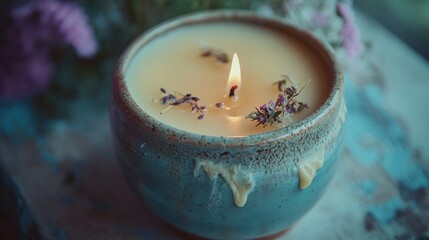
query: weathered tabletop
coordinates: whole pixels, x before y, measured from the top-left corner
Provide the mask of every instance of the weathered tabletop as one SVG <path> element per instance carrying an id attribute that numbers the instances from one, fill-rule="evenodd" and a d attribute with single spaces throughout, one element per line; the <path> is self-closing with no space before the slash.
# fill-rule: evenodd
<path id="1" fill-rule="evenodd" d="M 341 155 L 339 168 L 327 192 L 312 210 L 307 213 L 286 235 L 276 236 L 281 239 L 405 239 L 429 236 L 429 143 L 429 109 L 426 105 L 429 101 L 429 64 L 392 35 L 376 24 L 364 18 L 358 17 L 363 38 L 371 42 L 373 47 L 361 61 L 344 62 L 346 71 L 346 97 L 348 112 L 344 150 Z M 154 217 L 127 184 L 114 157 L 110 135 L 107 100 L 102 107 L 85 104 L 84 100 L 77 100 L 69 105 L 73 114 L 48 124 L 48 128 L 41 131 L 32 130 L 32 114 L 41 114 L 28 111 L 22 103 L 0 109 L 0 165 L 21 195 L 18 205 L 26 203 L 42 237 L 48 239 L 190 239 Z M 20 230 L 29 232 L 26 236 L 38 237 L 28 211 L 21 211 L 19 216 Z M 80 106 L 90 105 L 93 109 L 83 111 Z"/>

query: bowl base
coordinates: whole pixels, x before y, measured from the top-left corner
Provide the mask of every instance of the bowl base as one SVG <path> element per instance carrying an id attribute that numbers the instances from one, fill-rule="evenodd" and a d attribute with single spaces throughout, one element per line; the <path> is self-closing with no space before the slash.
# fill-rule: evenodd
<path id="1" fill-rule="evenodd" d="M 205 238 L 200 236 L 195 235 L 191 233 L 184 231 L 169 224 L 167 224 L 168 226 L 177 237 L 189 240 L 210 240 L 209 238 Z M 277 233 L 263 237 L 259 238 L 255 238 L 254 240 L 275 240 L 287 234 L 291 228 L 292 227 L 289 227 Z"/>

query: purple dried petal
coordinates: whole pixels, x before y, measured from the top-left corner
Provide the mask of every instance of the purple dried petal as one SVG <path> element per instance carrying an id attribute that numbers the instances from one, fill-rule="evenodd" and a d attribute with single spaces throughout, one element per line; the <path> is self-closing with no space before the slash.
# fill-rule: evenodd
<path id="1" fill-rule="evenodd" d="M 278 90 L 281 91 L 282 91 L 282 88 L 285 84 L 286 86 L 286 80 L 284 79 L 282 80 L 281 80 L 274 84 L 277 84 Z"/>
<path id="2" fill-rule="evenodd" d="M 298 102 L 298 106 L 299 104 L 297 111 L 299 112 L 306 108 L 308 108 L 308 105 L 307 104 L 302 102 Z"/>
<path id="3" fill-rule="evenodd" d="M 220 102 L 219 102 L 215 104 L 215 107 L 220 108 L 224 107 L 224 103 Z"/>
<path id="4" fill-rule="evenodd" d="M 225 53 L 219 53 L 221 54 L 217 54 L 216 58 L 219 62 L 223 63 L 227 63 L 229 62 L 228 55 Z"/>
<path id="5" fill-rule="evenodd" d="M 285 108 L 285 110 L 287 113 L 292 114 L 293 112 L 292 106 L 291 105 L 287 105 Z"/>
<path id="6" fill-rule="evenodd" d="M 263 104 L 263 105 L 259 107 L 259 110 L 263 112 L 267 112 L 267 104 Z"/>
<path id="7" fill-rule="evenodd" d="M 279 93 L 276 103 L 276 107 L 278 107 L 285 106 L 288 102 L 288 101 L 284 94 L 282 92 L 280 95 Z"/>
<path id="8" fill-rule="evenodd" d="M 293 86 L 289 86 L 291 87 L 286 88 L 284 92 L 285 92 L 288 100 L 290 100 L 293 96 L 297 94 L 297 89 Z"/>
<path id="9" fill-rule="evenodd" d="M 188 102 L 190 99 L 191 98 L 187 95 L 185 95 L 185 96 L 179 99 L 172 103 L 170 104 L 173 105 L 179 105 L 183 103 Z"/>
<path id="10" fill-rule="evenodd" d="M 208 49 L 203 49 L 201 52 L 201 56 L 203 57 L 207 57 L 212 55 L 212 49 L 206 48 Z"/>

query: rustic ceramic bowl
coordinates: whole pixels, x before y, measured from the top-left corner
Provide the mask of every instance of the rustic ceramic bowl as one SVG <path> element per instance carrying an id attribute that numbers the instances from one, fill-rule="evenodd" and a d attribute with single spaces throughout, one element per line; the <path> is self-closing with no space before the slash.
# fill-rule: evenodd
<path id="1" fill-rule="evenodd" d="M 335 172 L 337 159 L 341 146 L 343 125 L 345 120 L 345 107 L 343 97 L 343 76 L 330 48 L 307 32 L 275 19 L 258 16 L 248 12 L 222 11 L 192 15 L 168 22 L 141 36 L 129 47 L 118 61 L 113 80 L 113 94 L 111 108 L 111 121 L 118 159 L 129 182 L 156 214 L 167 222 L 189 233 L 210 238 L 233 239 L 246 239 L 267 236 L 285 230 L 312 207 L 321 196 Z M 206 136 L 187 132 L 162 123 L 149 115 L 134 102 L 123 79 L 130 60 L 145 43 L 165 32 L 183 25 L 203 21 L 226 21 L 242 21 L 272 27 L 287 32 L 301 41 L 318 54 L 328 70 L 330 83 L 330 93 L 323 105 L 307 118 L 284 128 L 271 132 L 237 138 Z"/>

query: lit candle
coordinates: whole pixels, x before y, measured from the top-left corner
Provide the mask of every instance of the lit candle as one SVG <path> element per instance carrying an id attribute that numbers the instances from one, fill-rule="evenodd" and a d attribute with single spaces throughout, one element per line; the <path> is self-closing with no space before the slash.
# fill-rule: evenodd
<path id="1" fill-rule="evenodd" d="M 235 52 L 232 61 L 231 68 L 228 80 L 226 87 L 226 89 L 229 98 L 233 98 L 234 102 L 238 100 L 238 94 L 240 90 L 241 86 L 241 73 L 239 59 L 236 53 Z"/>
<path id="2" fill-rule="evenodd" d="M 328 94 L 328 85 L 327 74 L 322 60 L 317 54 L 291 35 L 272 28 L 238 22 L 226 21 L 224 22 L 209 22 L 195 23 L 168 31 L 152 39 L 140 48 L 132 60 L 126 72 L 125 79 L 132 97 L 141 108 L 155 118 L 162 122 L 187 131 L 205 135 L 237 137 L 250 135 L 274 130 L 302 119 L 308 116 L 320 106 Z M 256 123 L 245 118 L 249 113 L 270 100 L 276 100 L 279 93 L 278 87 L 272 84 L 282 78 L 282 74 L 286 74 L 296 81 L 298 88 L 302 88 L 309 79 L 313 80 L 300 94 L 297 98 L 308 104 L 309 108 L 293 116 L 290 120 L 285 120 L 281 125 L 263 126 L 255 127 Z M 196 114 L 192 114 L 189 105 L 171 107 L 166 111 L 167 106 L 159 103 L 161 96 L 160 88 L 164 88 L 168 93 L 186 94 L 190 93 L 200 99 L 199 104 L 206 106 L 207 111 L 203 119 L 199 120 Z M 230 61 L 224 63 L 213 58 L 201 56 L 201 45 L 204 41 L 209 46 L 227 52 Z M 224 103 L 226 107 L 221 109 L 214 106 L 219 102 Z M 225 84 L 227 80 L 226 93 L 225 98 Z"/>
<path id="3" fill-rule="evenodd" d="M 114 143 L 120 163 L 125 175 L 136 190 L 146 201 L 148 207 L 167 222 L 188 232 L 211 239 L 253 239 L 263 237 L 287 228 L 312 207 L 322 194 L 333 175 L 340 150 L 346 111 L 343 99 L 343 76 L 331 50 L 308 33 L 298 28 L 275 19 L 262 17 L 249 12 L 233 11 L 221 11 L 210 13 L 201 13 L 171 21 L 153 29 L 134 41 L 118 61 L 113 78 L 113 93 L 110 111 Z M 309 108 L 292 115 L 292 119 L 264 127 L 246 119 L 247 115 L 252 119 L 265 109 L 274 116 L 279 116 L 277 106 L 289 106 L 283 112 L 293 112 L 291 105 L 295 100 L 307 103 Z M 289 78 L 294 79 L 296 88 L 286 88 L 280 83 Z M 276 107 L 264 107 L 272 99 Z M 292 209 L 292 211 L 279 211 L 279 209 Z"/>

